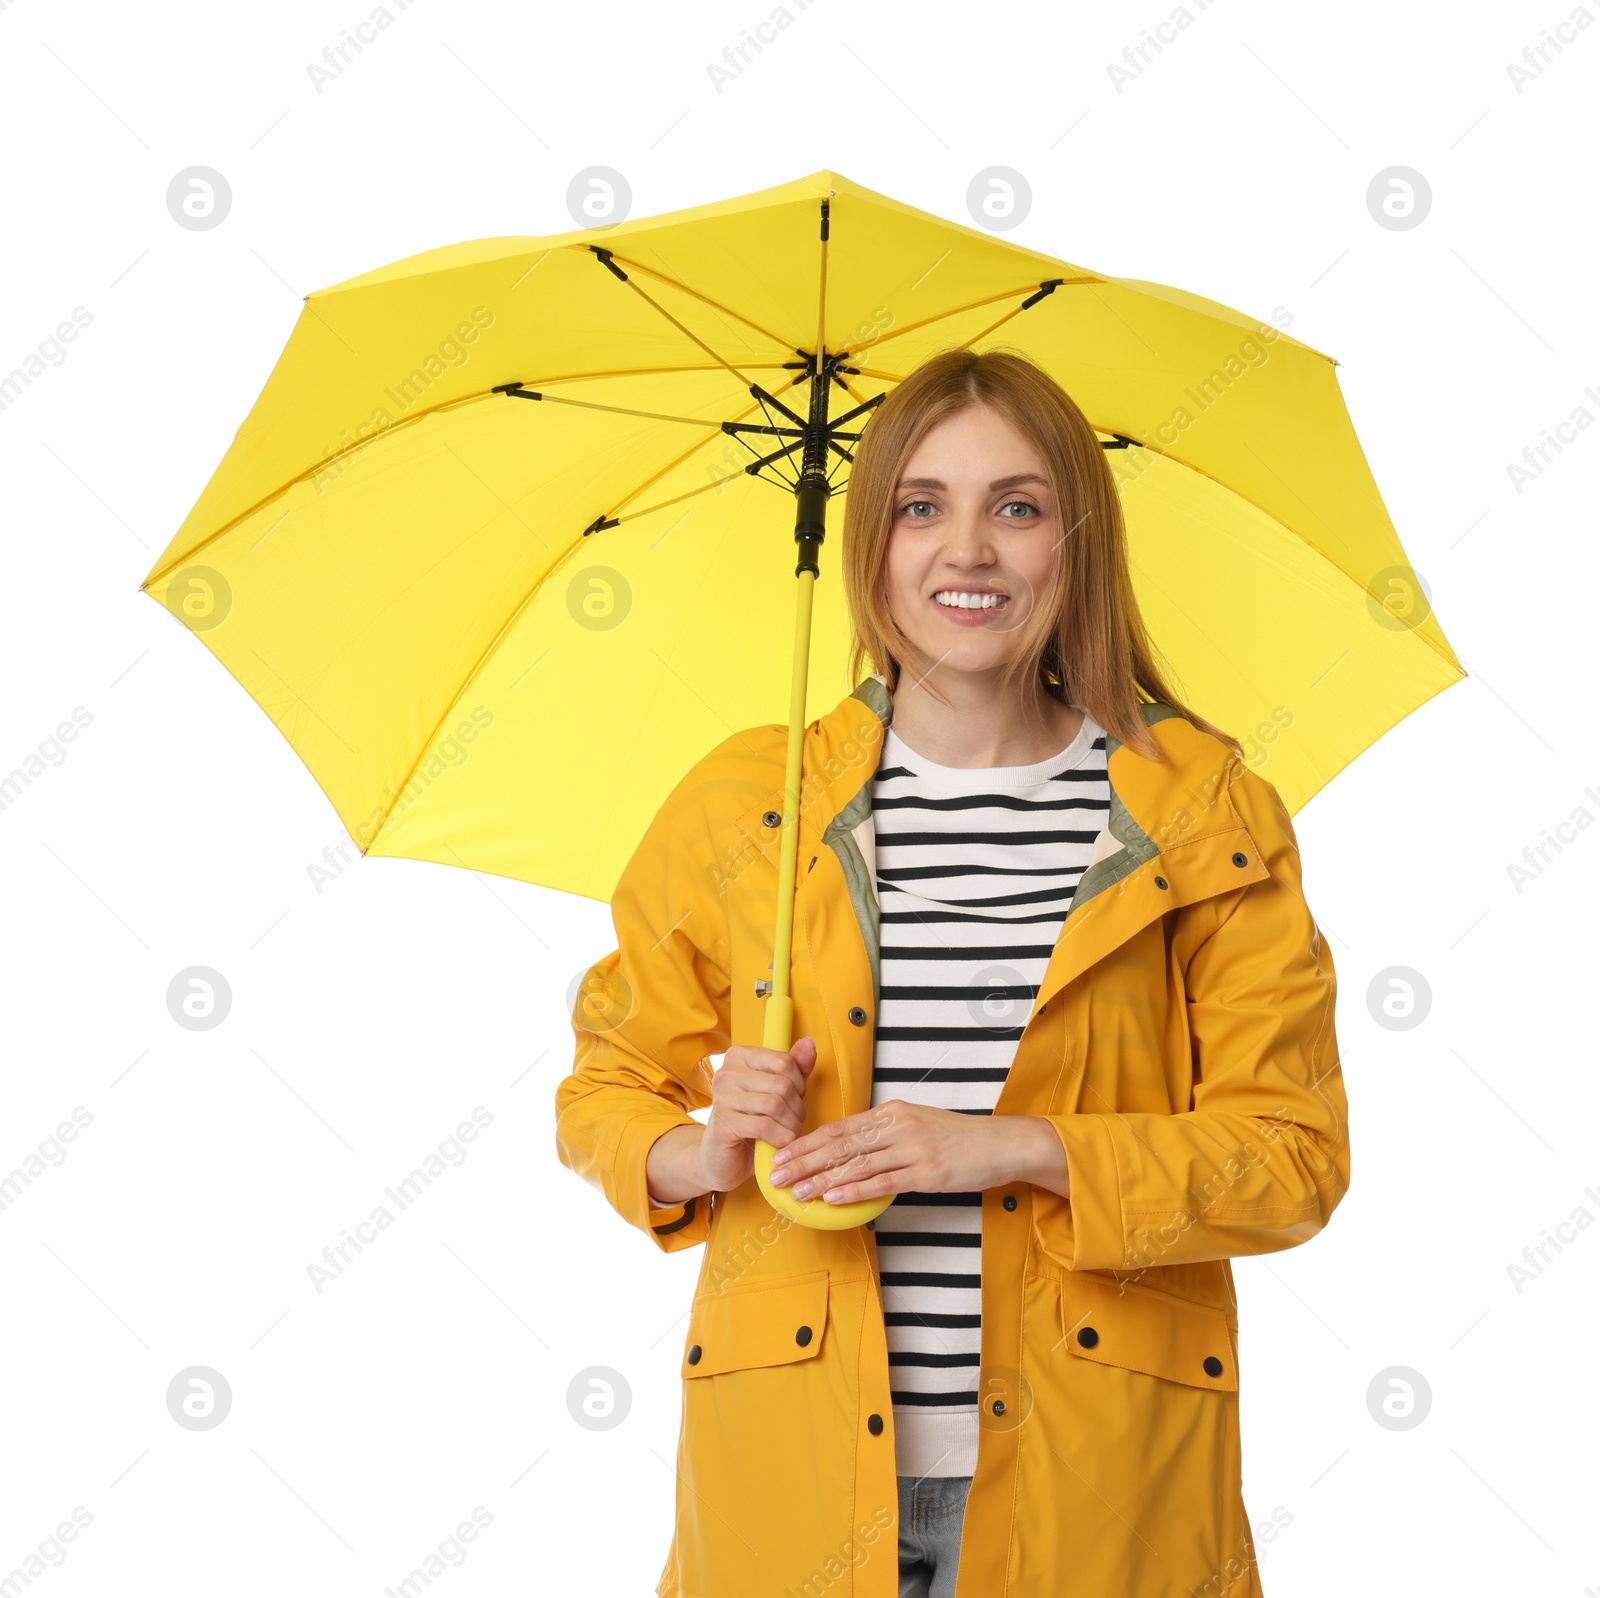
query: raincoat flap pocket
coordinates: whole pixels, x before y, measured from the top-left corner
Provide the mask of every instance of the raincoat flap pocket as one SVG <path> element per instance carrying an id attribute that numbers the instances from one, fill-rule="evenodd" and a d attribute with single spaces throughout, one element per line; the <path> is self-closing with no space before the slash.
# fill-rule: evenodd
<path id="1" fill-rule="evenodd" d="M 1066 1271 L 1061 1278 L 1061 1306 L 1065 1345 L 1072 1355 L 1198 1387 L 1237 1391 L 1238 1381 L 1234 1344 L 1223 1310 L 1099 1273 Z"/>
<path id="2" fill-rule="evenodd" d="M 704 1377 L 732 1370 L 790 1363 L 813 1358 L 821 1351 L 827 1323 L 829 1272 L 823 1270 L 800 1275 L 736 1285 L 698 1295 L 693 1302 L 681 1373 L 684 1378 Z"/>

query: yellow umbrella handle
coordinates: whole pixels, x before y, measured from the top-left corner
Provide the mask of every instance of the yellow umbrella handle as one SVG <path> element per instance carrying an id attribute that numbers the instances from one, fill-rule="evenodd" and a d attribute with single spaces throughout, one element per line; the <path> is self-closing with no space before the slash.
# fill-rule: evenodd
<path id="1" fill-rule="evenodd" d="M 763 1047 L 786 1052 L 792 1044 L 793 1003 L 789 987 L 798 844 L 799 804 L 812 605 L 815 569 L 806 565 L 804 552 L 799 572 L 779 868 L 779 880 L 771 993 L 766 1001 Z M 845 1204 L 831 1204 L 822 1199 L 796 1200 L 787 1188 L 773 1187 L 769 1180 L 775 1148 L 765 1140 L 756 1140 L 753 1163 L 759 1187 L 773 1208 L 803 1225 L 823 1230 L 841 1230 L 861 1225 L 882 1213 L 892 1201 L 892 1195 Z M 809 512 L 820 526 L 826 499 L 826 489 L 812 499 L 803 485 L 800 491 L 801 528 Z"/>
<path id="2" fill-rule="evenodd" d="M 763 1138 L 755 1141 L 754 1168 L 760 1189 L 774 1209 L 803 1225 L 822 1230 L 842 1230 L 862 1225 L 880 1215 L 892 1203 L 893 1195 L 842 1204 L 831 1204 L 822 1199 L 796 1200 L 789 1188 L 771 1186 L 770 1177 L 775 1148 Z M 775 993 L 768 999 L 763 1044 L 768 1048 L 787 1050 L 791 1042 L 792 1000 L 786 996 L 780 1001 Z"/>

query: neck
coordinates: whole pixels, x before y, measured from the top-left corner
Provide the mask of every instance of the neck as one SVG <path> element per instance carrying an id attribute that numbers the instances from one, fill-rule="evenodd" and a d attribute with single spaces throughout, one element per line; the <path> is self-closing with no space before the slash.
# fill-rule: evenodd
<path id="1" fill-rule="evenodd" d="M 938 765 L 967 768 L 1035 764 L 1065 749 L 1082 726 L 1083 712 L 1060 703 L 1038 681 L 1003 687 L 1001 670 L 981 673 L 932 673 L 921 677 L 909 666 L 903 669 L 893 697 L 893 729 L 912 749 Z M 946 702 L 934 697 L 932 687 L 936 686 Z"/>

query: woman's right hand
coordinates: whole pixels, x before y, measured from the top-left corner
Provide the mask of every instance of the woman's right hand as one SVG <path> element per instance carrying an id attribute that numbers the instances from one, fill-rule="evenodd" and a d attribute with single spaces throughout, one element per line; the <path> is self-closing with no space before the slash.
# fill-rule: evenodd
<path id="1" fill-rule="evenodd" d="M 707 1123 L 692 1122 L 671 1128 L 655 1140 L 646 1156 L 646 1189 L 653 1203 L 676 1204 L 712 1191 L 729 1192 L 751 1177 L 754 1170 L 754 1139 L 764 1139 L 776 1147 L 784 1147 L 803 1131 L 805 1085 L 817 1059 L 814 1039 L 802 1037 L 786 1053 L 753 1046 L 730 1046 L 712 1078 L 712 1108 Z"/>
<path id="2" fill-rule="evenodd" d="M 754 1046 L 730 1046 L 712 1080 L 712 1109 L 695 1160 L 697 1191 L 731 1191 L 753 1175 L 755 1139 L 763 1139 L 775 1147 L 783 1147 L 803 1132 L 805 1111 L 804 1096 L 817 1053 L 813 1038 L 799 1038 L 787 1053 Z"/>

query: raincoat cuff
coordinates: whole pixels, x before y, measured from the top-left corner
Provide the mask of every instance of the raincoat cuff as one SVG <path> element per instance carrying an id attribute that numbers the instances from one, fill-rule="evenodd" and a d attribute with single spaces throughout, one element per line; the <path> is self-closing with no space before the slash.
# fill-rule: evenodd
<path id="1" fill-rule="evenodd" d="M 674 1117 L 639 1117 L 625 1131 L 616 1164 L 618 1176 L 618 1207 L 625 1220 L 650 1234 L 665 1252 L 702 1242 L 709 1232 L 709 1193 L 662 1205 L 648 1194 L 646 1167 L 650 1148 L 659 1137 L 679 1126 L 704 1124 L 687 1115 Z"/>
<path id="2" fill-rule="evenodd" d="M 1070 1211 L 1070 1238 L 1046 1237 L 1044 1246 L 1072 1269 L 1121 1269 L 1125 1263 L 1126 1249 L 1117 1161 L 1108 1117 L 1096 1114 L 1046 1117 L 1059 1135 L 1067 1159 L 1069 1198 L 1040 1206 L 1038 1200 L 1055 1196 L 1036 1192 L 1035 1213 L 1042 1227 L 1050 1228 L 1050 1209 Z"/>

